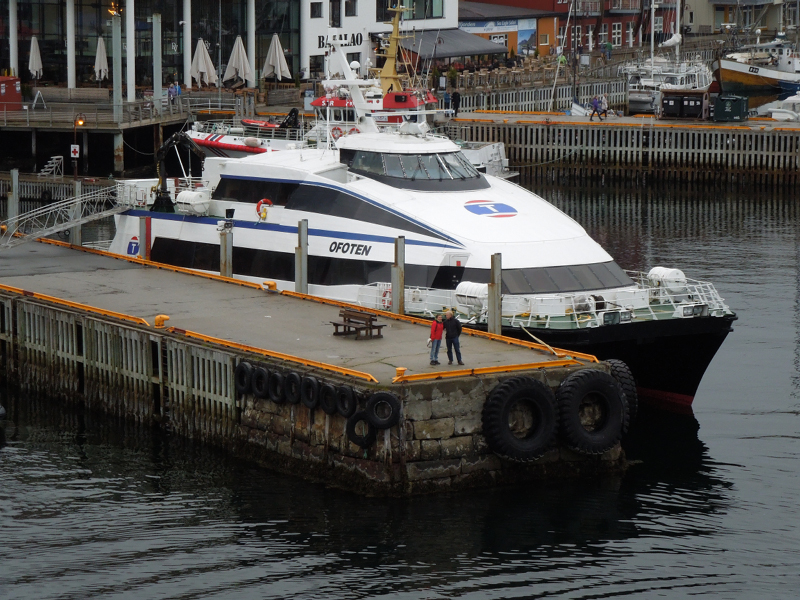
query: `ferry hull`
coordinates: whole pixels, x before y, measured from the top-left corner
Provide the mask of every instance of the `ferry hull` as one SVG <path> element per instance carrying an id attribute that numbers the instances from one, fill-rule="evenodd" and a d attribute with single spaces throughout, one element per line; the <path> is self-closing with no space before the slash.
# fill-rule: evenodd
<path id="1" fill-rule="evenodd" d="M 640 402 L 679 412 L 691 412 L 692 403 L 705 371 L 732 328 L 735 314 L 722 317 L 707 317 L 641 322 L 614 326 L 577 330 L 530 330 L 537 338 L 555 347 L 592 354 L 602 360 L 614 358 L 622 360 L 629 365 L 636 380 Z M 513 327 L 503 329 L 505 335 L 531 340 L 525 332 Z"/>

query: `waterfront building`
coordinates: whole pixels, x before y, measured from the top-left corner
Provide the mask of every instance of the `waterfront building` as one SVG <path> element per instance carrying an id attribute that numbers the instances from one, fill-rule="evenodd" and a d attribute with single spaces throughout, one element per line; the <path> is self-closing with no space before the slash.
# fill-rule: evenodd
<path id="1" fill-rule="evenodd" d="M 223 72 L 237 36 L 242 36 L 254 76 L 247 84 L 253 86 L 264 63 L 273 34 L 278 34 L 293 76 L 305 79 L 320 76 L 323 70 L 325 38 L 330 28 L 336 28 L 349 39 L 348 57 L 363 63 L 369 58 L 374 64 L 382 40 L 391 30 L 388 0 L 178 0 L 169 2 L 160 0 L 0 0 L 0 70 L 12 71 L 26 82 L 31 78 L 27 68 L 31 36 L 37 37 L 44 63 L 43 80 L 75 86 L 94 82 L 93 69 L 98 37 L 105 39 L 111 66 L 111 14 L 121 12 L 123 28 L 123 67 L 131 101 L 134 87 L 152 84 L 152 14 L 161 14 L 163 81 L 178 81 L 185 85 L 191 85 L 189 72 L 192 56 L 199 37 L 203 39 L 218 71 Z M 458 30 L 458 0 L 403 0 L 411 9 L 405 16 L 405 28 L 418 31 Z"/>

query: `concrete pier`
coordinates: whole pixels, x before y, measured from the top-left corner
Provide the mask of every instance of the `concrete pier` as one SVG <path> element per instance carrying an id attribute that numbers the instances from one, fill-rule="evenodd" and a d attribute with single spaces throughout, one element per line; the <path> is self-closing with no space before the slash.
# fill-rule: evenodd
<path id="1" fill-rule="evenodd" d="M 466 367 L 431 366 L 426 345 L 430 325 L 412 317 L 381 313 L 383 338 L 356 340 L 351 336 L 334 336 L 332 324 L 344 305 L 289 292 L 277 293 L 249 283 L 183 273 L 180 269 L 158 268 L 137 259 L 115 259 L 96 251 L 79 251 L 59 242 L 27 244 L 4 252 L 0 267 L 0 376 L 29 394 L 39 393 L 141 422 L 157 422 L 181 435 L 200 438 L 270 467 L 369 494 L 409 494 L 552 477 L 571 477 L 618 471 L 625 467 L 618 442 L 601 452 L 577 452 L 554 442 L 531 460 L 508 460 L 492 450 L 483 434 L 484 405 L 502 384 L 534 380 L 555 391 L 570 374 L 610 370 L 587 355 L 551 352 L 531 343 L 466 330 L 461 342 Z M 383 429 L 376 429 L 367 415 L 371 403 L 386 397 L 399 408 Z M 320 394 L 318 403 L 304 391 L 307 384 L 335 390 L 335 409 Z M 243 384 L 245 368 L 263 371 L 264 381 Z M 274 373 L 287 384 L 283 391 L 272 390 Z"/>

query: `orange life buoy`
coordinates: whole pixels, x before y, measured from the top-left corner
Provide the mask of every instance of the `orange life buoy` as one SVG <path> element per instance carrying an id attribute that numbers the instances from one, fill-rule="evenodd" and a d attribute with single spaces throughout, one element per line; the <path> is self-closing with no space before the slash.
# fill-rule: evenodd
<path id="1" fill-rule="evenodd" d="M 383 292 L 381 302 L 383 309 L 387 309 L 391 308 L 392 299 L 391 296 L 391 291 L 392 290 L 388 289 Z"/>
<path id="2" fill-rule="evenodd" d="M 272 206 L 273 206 L 273 202 L 266 198 L 262 198 L 257 204 L 256 207 L 256 211 L 258 215 L 261 215 L 262 209 L 263 207 Z"/>
<path id="3" fill-rule="evenodd" d="M 360 132 L 360 131 L 357 127 L 353 127 L 348 131 L 348 135 L 361 133 Z"/>
<path id="4" fill-rule="evenodd" d="M 341 127 L 336 126 L 331 129 L 330 133 L 334 140 L 338 140 L 343 134 L 344 133 Z"/>

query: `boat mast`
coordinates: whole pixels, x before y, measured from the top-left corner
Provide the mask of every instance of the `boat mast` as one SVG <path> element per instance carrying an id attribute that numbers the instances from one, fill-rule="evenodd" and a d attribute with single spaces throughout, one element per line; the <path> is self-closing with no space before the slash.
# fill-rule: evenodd
<path id="1" fill-rule="evenodd" d="M 675 35 L 680 36 L 675 39 L 681 40 L 681 30 L 680 26 L 682 13 L 681 6 L 681 0 L 676 0 L 675 30 Z M 676 57 L 676 68 L 680 63 L 680 48 L 681 44 L 679 40 L 675 47 Z"/>
<path id="2" fill-rule="evenodd" d="M 386 59 L 380 73 L 380 81 L 382 90 L 384 95 L 388 92 L 390 88 L 395 92 L 402 91 L 404 87 L 400 76 L 397 71 L 397 58 L 399 50 L 399 40 L 404 39 L 399 33 L 399 26 L 402 13 L 411 9 L 401 6 L 386 9 L 390 12 L 394 13 L 392 20 L 392 32 L 389 39 L 389 46 L 387 52 L 381 55 Z"/>
<path id="3" fill-rule="evenodd" d="M 650 0 L 651 8 L 651 17 L 650 24 L 651 28 L 650 43 L 651 74 L 654 67 L 654 54 L 655 18 L 655 11 L 656 5 L 655 0 Z"/>

